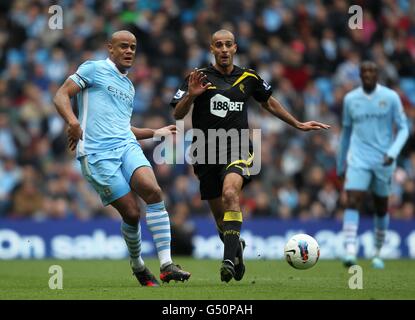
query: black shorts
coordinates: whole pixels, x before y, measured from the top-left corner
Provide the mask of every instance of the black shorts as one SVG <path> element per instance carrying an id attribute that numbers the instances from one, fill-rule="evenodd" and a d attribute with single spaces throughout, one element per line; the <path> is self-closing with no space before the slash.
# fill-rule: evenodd
<path id="1" fill-rule="evenodd" d="M 222 194 L 223 183 L 226 175 L 232 172 L 239 174 L 243 177 L 243 187 L 247 184 L 252 180 L 251 176 L 249 174 L 249 170 L 244 166 L 233 165 L 229 167 L 227 164 L 204 164 L 202 165 L 194 165 L 194 171 L 200 181 L 200 192 L 202 200 L 209 200 L 217 198 L 221 196 Z"/>

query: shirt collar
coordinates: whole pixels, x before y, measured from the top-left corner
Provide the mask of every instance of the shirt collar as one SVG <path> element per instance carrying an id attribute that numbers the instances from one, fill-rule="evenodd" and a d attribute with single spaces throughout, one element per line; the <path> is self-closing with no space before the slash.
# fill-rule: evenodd
<path id="1" fill-rule="evenodd" d="M 233 65 L 233 69 L 232 69 L 231 73 L 226 75 L 221 73 L 221 72 L 214 67 L 212 63 L 210 63 L 208 69 L 209 69 L 215 73 L 222 76 L 230 76 L 239 75 L 241 72 L 241 68 L 235 65 Z"/>
<path id="2" fill-rule="evenodd" d="M 374 96 L 379 89 L 380 87 L 379 83 L 377 83 L 375 89 L 370 93 L 369 94 L 364 91 L 363 86 L 361 88 L 362 92 L 366 97 L 371 98 Z"/>
<path id="3" fill-rule="evenodd" d="M 128 72 L 127 70 L 125 73 L 121 73 L 119 69 L 118 69 L 113 61 L 108 57 L 106 60 L 106 61 L 119 75 L 123 76 L 127 76 Z"/>

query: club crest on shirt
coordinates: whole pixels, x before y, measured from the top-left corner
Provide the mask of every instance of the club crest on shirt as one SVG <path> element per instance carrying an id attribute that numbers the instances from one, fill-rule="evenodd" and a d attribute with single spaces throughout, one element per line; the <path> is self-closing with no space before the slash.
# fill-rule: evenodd
<path id="1" fill-rule="evenodd" d="M 383 100 L 379 101 L 379 105 L 378 103 L 379 107 L 384 108 L 386 105 L 386 101 Z"/>
<path id="2" fill-rule="evenodd" d="M 109 187 L 105 187 L 103 190 L 104 195 L 108 197 L 111 196 L 112 192 L 110 188 Z"/>
<path id="3" fill-rule="evenodd" d="M 245 88 L 244 84 L 240 84 L 239 87 L 240 91 L 244 93 L 245 93 L 245 90 L 244 92 Z"/>

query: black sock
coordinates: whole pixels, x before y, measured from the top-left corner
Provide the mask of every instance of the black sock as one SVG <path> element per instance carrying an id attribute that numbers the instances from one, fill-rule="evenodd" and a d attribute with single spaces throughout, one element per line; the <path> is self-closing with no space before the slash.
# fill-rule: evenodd
<path id="1" fill-rule="evenodd" d="M 224 243 L 224 235 L 222 230 L 217 227 L 218 234 L 222 242 Z M 237 247 L 236 256 L 240 255 L 241 253 L 242 248 L 241 247 L 239 244 Z"/>
<path id="2" fill-rule="evenodd" d="M 234 263 L 237 252 L 240 247 L 239 242 L 240 233 L 242 222 L 238 221 L 224 221 L 223 227 L 224 231 L 223 233 L 224 243 L 224 260 L 229 260 Z"/>

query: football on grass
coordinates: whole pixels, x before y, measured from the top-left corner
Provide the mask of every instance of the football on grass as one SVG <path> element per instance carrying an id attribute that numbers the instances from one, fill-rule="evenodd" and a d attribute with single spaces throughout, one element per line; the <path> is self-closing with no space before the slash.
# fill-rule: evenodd
<path id="1" fill-rule="evenodd" d="M 284 251 L 284 255 L 288 263 L 293 267 L 297 269 L 308 269 L 314 266 L 317 262 L 319 258 L 320 252 L 319 246 L 317 242 L 314 238 L 309 235 L 305 234 L 296 234 L 289 239 L 285 246 Z"/>

